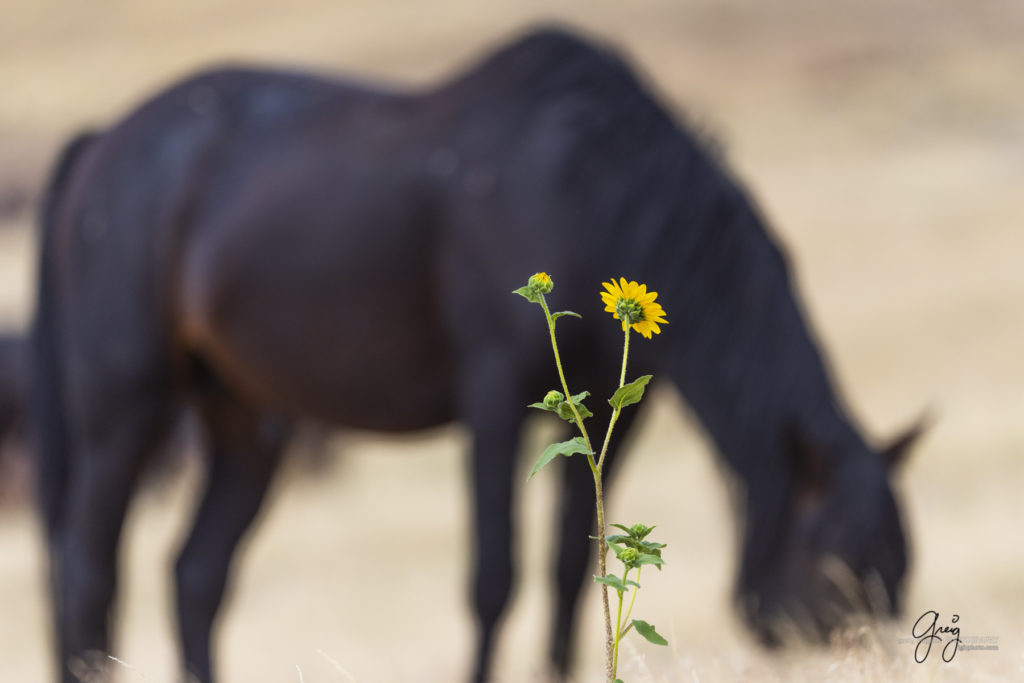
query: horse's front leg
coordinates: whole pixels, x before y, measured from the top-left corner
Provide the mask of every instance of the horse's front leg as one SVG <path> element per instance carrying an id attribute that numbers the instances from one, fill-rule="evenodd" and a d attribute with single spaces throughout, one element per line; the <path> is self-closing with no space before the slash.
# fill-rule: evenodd
<path id="1" fill-rule="evenodd" d="M 568 459 L 564 469 L 562 495 L 560 499 L 562 521 L 558 549 L 558 560 L 556 572 L 557 600 L 551 643 L 550 658 L 555 676 L 560 679 L 566 678 L 572 666 L 573 652 L 573 637 L 577 612 L 576 607 L 585 576 L 598 574 L 596 563 L 589 572 L 588 565 L 595 556 L 596 543 L 589 538 L 595 534 L 596 513 L 594 480 L 592 472 L 586 460 L 581 456 Z M 610 483 L 609 479 L 615 468 L 619 446 L 635 418 L 636 410 L 626 409 L 619 418 L 603 468 L 604 494 L 607 502 Z M 606 425 L 592 419 L 588 421 L 588 430 L 603 429 Z M 614 514 L 606 523 L 624 521 Z M 593 439 L 603 440 L 604 433 L 590 434 Z M 600 614 L 596 613 L 590 617 L 599 621 Z"/>
<path id="2" fill-rule="evenodd" d="M 513 580 L 513 569 L 511 551 L 513 539 L 512 507 L 514 467 L 525 402 L 519 389 L 520 379 L 504 354 L 480 354 L 464 373 L 460 388 L 459 406 L 461 417 L 471 430 L 473 441 L 470 469 L 474 505 L 473 520 L 475 538 L 472 595 L 477 621 L 478 637 L 472 680 L 485 681 L 489 675 L 497 628 L 510 594 Z"/>

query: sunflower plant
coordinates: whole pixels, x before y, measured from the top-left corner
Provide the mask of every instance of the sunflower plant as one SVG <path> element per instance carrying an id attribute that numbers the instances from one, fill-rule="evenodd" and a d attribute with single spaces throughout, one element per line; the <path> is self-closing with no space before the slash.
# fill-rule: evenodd
<path id="1" fill-rule="evenodd" d="M 530 478 L 558 456 L 584 455 L 592 472 L 595 485 L 599 573 L 593 577 L 601 586 L 604 622 L 607 681 L 618 682 L 617 673 L 619 643 L 630 630 L 634 630 L 651 643 L 667 646 L 667 641 L 647 622 L 631 618 L 639 587 L 639 578 L 643 566 L 652 565 L 660 570 L 663 564 L 662 550 L 666 545 L 646 539 L 654 527 L 638 524 L 630 525 L 612 524 L 625 533 L 606 536 L 606 530 L 602 475 L 611 435 L 623 409 L 640 401 L 652 375 L 643 375 L 627 383 L 626 376 L 631 330 L 648 339 L 660 332 L 660 325 L 667 324 L 662 306 L 656 302 L 658 292 L 648 291 L 646 285 L 622 278 L 604 283 L 600 296 L 607 312 L 620 322 L 625 337 L 618 387 L 608 402 L 613 409 L 599 453 L 595 451 L 585 420 L 593 415 L 582 401 L 591 395 L 587 391 L 571 394 L 566 380 L 555 334 L 556 321 L 564 316 L 582 317 L 573 311 L 550 312 L 545 296 L 553 290 L 553 280 L 542 271 L 530 277 L 526 285 L 513 292 L 540 306 L 544 312 L 561 388 L 550 390 L 540 402 L 532 403 L 530 407 L 554 413 L 576 427 L 580 435 L 546 447 L 530 473 Z M 610 548 L 623 566 L 621 576 L 607 572 L 607 555 Z M 614 629 L 611 616 L 608 588 L 616 592 L 618 602 Z M 625 617 L 622 610 L 628 593 L 629 597 Z"/>

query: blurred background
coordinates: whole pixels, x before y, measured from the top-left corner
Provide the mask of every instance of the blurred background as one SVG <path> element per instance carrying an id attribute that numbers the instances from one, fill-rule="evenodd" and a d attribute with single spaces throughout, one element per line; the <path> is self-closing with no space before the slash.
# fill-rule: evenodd
<path id="1" fill-rule="evenodd" d="M 905 620 L 867 646 L 839 643 L 830 649 L 770 657 L 753 646 L 729 606 L 737 543 L 723 475 L 679 396 L 657 391 L 610 500 L 611 517 L 657 523 L 669 566 L 646 580 L 636 611 L 669 637 L 671 648 L 626 647 L 626 680 L 1003 680 L 1024 677 L 1024 538 L 1024 266 L 1024 4 L 1014 0 L 957 3 L 928 0 L 637 0 L 477 2 L 198 0 L 158 3 L 4 0 L 0 27 L 0 331 L 24 331 L 32 313 L 35 205 L 48 164 L 69 134 L 111 122 L 149 94 L 197 68 L 228 62 L 286 65 L 419 87 L 439 82 L 528 25 L 551 18 L 567 22 L 621 47 L 672 108 L 718 139 L 730 165 L 753 193 L 791 254 L 805 303 L 850 405 L 866 432 L 882 442 L 930 408 L 936 423 L 897 478 L 913 548 Z M 455 426 L 410 442 L 344 432 L 322 444 L 330 456 L 315 475 L 296 465 L 280 482 L 244 557 L 220 632 L 220 670 L 225 681 L 454 681 L 467 674 L 473 633 L 467 602 L 468 497 L 463 476 L 465 435 Z M 170 566 L 194 497 L 196 473 L 187 463 L 139 498 L 126 527 L 119 656 L 123 681 L 172 681 L 175 668 L 169 592 Z M 23 475 L 7 461 L 0 524 L 0 679 L 46 681 L 50 673 L 41 543 L 30 505 L 17 499 Z M 520 487 L 520 578 L 497 658 L 500 681 L 532 681 L 542 668 L 548 636 L 554 473 Z M 960 618 L 961 638 L 992 637 L 999 650 L 961 651 L 949 665 L 935 656 L 917 666 L 905 638 L 916 616 L 929 609 Z M 601 676 L 598 592 L 589 588 L 581 611 L 580 680 Z M 550 424 L 532 430 L 522 460 L 523 480 Z"/>

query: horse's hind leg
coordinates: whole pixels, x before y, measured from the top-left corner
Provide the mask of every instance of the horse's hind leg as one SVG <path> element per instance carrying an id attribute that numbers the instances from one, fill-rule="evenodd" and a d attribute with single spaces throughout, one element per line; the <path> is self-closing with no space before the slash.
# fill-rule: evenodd
<path id="1" fill-rule="evenodd" d="M 168 422 L 165 401 L 148 386 L 146 392 L 127 392 L 120 401 L 110 392 L 92 396 L 88 403 L 79 403 L 75 423 L 74 477 L 69 483 L 64 529 L 55 542 L 59 555 L 56 577 L 58 593 L 59 644 L 63 681 L 104 679 L 107 668 L 110 630 L 110 612 L 117 585 L 117 547 L 130 497 L 147 455 L 165 433 Z"/>
<path id="2" fill-rule="evenodd" d="M 184 665 L 192 680 L 207 682 L 213 680 L 211 649 L 211 629 L 224 593 L 235 548 L 257 513 L 278 463 L 287 432 L 283 423 L 261 415 L 235 398 L 213 380 L 202 389 L 198 405 L 208 442 L 206 489 L 189 537 L 179 556 L 176 567 L 178 625 Z"/>

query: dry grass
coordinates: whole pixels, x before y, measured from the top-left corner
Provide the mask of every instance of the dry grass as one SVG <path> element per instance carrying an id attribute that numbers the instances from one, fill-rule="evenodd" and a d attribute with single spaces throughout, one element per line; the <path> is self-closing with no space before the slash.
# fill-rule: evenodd
<path id="1" fill-rule="evenodd" d="M 889 631 L 862 633 L 825 650 L 770 657 L 752 647 L 726 606 L 734 559 L 731 519 L 720 475 L 676 396 L 661 391 L 610 503 L 613 517 L 655 521 L 669 546 L 667 571 L 646 578 L 639 611 L 670 637 L 672 649 L 627 652 L 626 675 L 633 681 L 802 680 L 1005 680 L 1023 677 L 1024 548 L 1017 530 L 1024 484 L 1024 314 L 1022 151 L 1024 147 L 1024 8 L 1012 0 L 951 4 L 914 0 L 832 3 L 689 0 L 635 2 L 497 3 L 485 10 L 463 0 L 432 3 L 312 2 L 300 6 L 266 0 L 88 5 L 8 0 L 0 30 L 0 181 L 31 188 L 65 135 L 84 126 L 101 124 L 168 79 L 214 60 L 276 61 L 420 83 L 439 76 L 498 38 L 539 17 L 567 18 L 625 45 L 669 100 L 726 140 L 729 160 L 759 198 L 793 255 L 808 307 L 852 406 L 872 434 L 889 435 L 930 404 L 939 422 L 899 479 L 915 549 L 905 620 Z M 348 681 L 335 662 L 359 681 L 452 681 L 464 674 L 473 632 L 465 605 L 466 527 L 460 431 L 452 429 L 411 444 L 347 437 L 335 443 L 339 462 L 326 477 L 282 483 L 247 553 L 221 633 L 221 664 L 227 681 Z M 165 490 L 140 500 L 129 523 L 120 658 L 131 665 L 121 680 L 166 681 L 173 666 L 166 570 L 189 509 L 195 475 L 190 472 Z M 5 680 L 42 681 L 48 669 L 38 542 L 32 519 L 21 513 L 0 518 L 0 660 Z M 552 475 L 522 488 L 521 523 L 545 542 L 521 546 L 525 564 L 497 663 L 504 681 L 535 679 L 546 638 Z M 959 614 L 964 636 L 996 636 L 998 652 L 962 651 L 949 666 L 933 655 L 925 665 L 914 664 L 905 637 L 913 617 L 927 609 Z M 28 315 L 31 242 L 24 213 L 0 234 L 0 325 L 23 327 Z M 596 594 L 587 595 L 583 680 L 595 680 L 598 638 Z M 364 562 L 386 550 L 392 560 L 369 568 Z"/>

